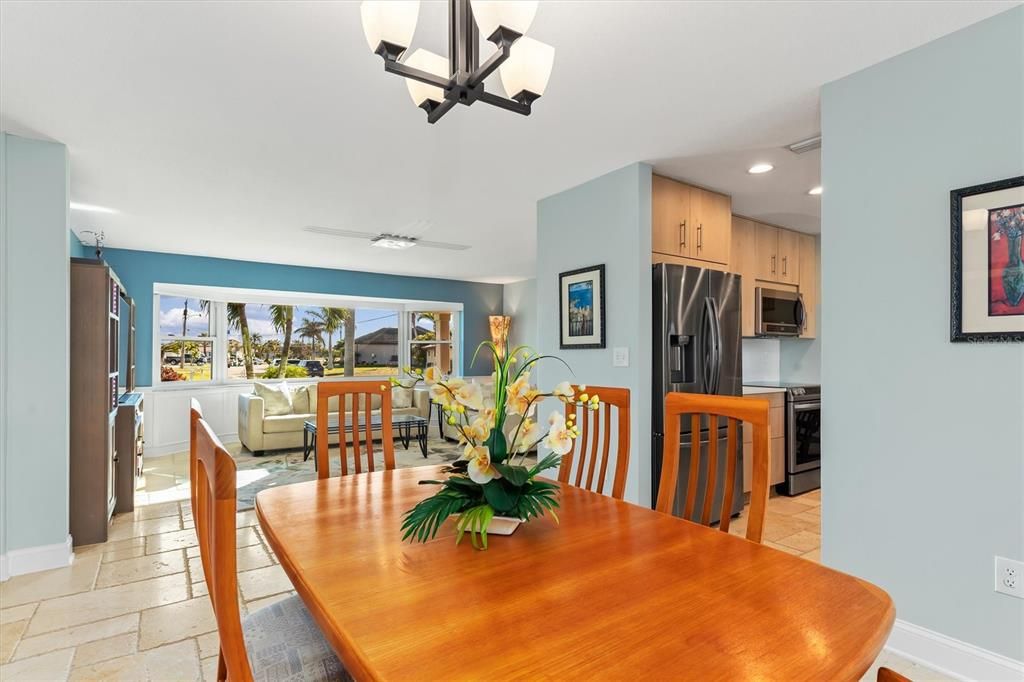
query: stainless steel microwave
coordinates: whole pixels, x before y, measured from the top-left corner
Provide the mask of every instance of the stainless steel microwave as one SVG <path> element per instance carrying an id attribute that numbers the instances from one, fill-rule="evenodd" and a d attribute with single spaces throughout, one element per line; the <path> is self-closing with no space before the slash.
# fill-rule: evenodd
<path id="1" fill-rule="evenodd" d="M 805 310 L 802 295 L 797 292 L 756 287 L 755 292 L 755 335 L 772 337 L 785 336 L 799 336 L 805 325 Z"/>

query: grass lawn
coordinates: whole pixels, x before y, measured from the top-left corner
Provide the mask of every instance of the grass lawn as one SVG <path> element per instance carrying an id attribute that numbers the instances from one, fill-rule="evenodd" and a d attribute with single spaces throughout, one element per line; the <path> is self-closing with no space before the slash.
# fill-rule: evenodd
<path id="1" fill-rule="evenodd" d="M 398 369 L 394 367 L 379 366 L 375 367 L 366 366 L 368 367 L 359 366 L 354 368 L 355 376 L 377 376 L 398 375 Z M 344 368 L 337 367 L 333 369 L 325 369 L 325 376 L 344 376 Z"/>

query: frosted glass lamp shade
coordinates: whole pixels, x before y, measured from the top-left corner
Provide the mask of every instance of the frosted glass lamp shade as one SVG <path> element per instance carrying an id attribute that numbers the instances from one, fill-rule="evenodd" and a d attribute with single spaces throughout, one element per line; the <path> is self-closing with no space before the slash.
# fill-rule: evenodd
<path id="1" fill-rule="evenodd" d="M 512 44 L 510 56 L 499 68 L 502 83 L 507 95 L 512 98 L 524 91 L 539 96 L 543 95 L 553 67 L 554 47 L 524 36 Z"/>
<path id="2" fill-rule="evenodd" d="M 436 75 L 445 78 L 449 78 L 449 59 L 425 49 L 419 48 L 402 63 L 407 65 Z M 440 102 L 444 100 L 444 91 L 440 88 L 412 79 L 406 78 L 407 89 L 417 107 L 422 105 L 424 101 L 429 100 Z"/>
<path id="3" fill-rule="evenodd" d="M 364 0 L 361 6 L 361 15 L 364 33 L 371 50 L 375 52 L 382 41 L 406 48 L 411 44 L 418 18 L 420 0 Z"/>
<path id="4" fill-rule="evenodd" d="M 481 35 L 485 38 L 489 38 L 500 25 L 524 35 L 534 19 L 538 6 L 538 0 L 471 0 L 471 9 Z"/>

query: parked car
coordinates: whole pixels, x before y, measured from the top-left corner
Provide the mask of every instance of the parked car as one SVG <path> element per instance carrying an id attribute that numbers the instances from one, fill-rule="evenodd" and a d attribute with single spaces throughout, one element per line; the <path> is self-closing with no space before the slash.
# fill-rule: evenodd
<path id="1" fill-rule="evenodd" d="M 299 366 L 306 369 L 307 373 L 310 377 L 324 377 L 324 368 L 322 363 L 318 360 L 303 360 L 298 363 Z"/>
<path id="2" fill-rule="evenodd" d="M 175 366 L 180 365 L 180 357 L 175 355 L 169 355 L 164 357 L 163 363 L 170 366 Z"/>

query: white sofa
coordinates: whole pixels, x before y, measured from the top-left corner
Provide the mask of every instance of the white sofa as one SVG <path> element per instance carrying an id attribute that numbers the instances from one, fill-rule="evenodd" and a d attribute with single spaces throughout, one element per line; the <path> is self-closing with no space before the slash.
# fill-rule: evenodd
<path id="1" fill-rule="evenodd" d="M 304 421 L 315 419 L 316 403 L 316 384 L 311 384 L 293 394 L 292 410 L 288 414 L 270 415 L 266 414 L 264 399 L 254 393 L 239 395 L 238 406 L 238 435 L 241 442 L 246 448 L 258 455 L 270 450 L 300 448 L 303 444 Z M 393 407 L 397 401 L 393 400 L 392 415 L 410 414 L 427 418 L 429 413 L 429 394 L 424 390 L 394 389 L 396 391 L 408 391 L 412 394 L 410 407 Z M 374 413 L 379 413 L 380 396 L 372 396 L 371 408 Z M 336 412 L 338 408 L 338 397 L 328 400 L 329 410 Z M 335 445 L 338 441 L 338 436 L 332 435 L 329 442 Z M 378 439 L 382 436 L 378 430 L 373 432 L 373 438 Z M 351 434 L 347 434 L 347 442 L 351 442 Z"/>

